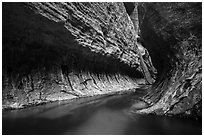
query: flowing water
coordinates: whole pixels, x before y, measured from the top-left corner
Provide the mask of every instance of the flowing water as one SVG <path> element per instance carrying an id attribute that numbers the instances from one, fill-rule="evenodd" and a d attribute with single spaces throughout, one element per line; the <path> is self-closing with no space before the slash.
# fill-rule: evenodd
<path id="1" fill-rule="evenodd" d="M 2 128 L 3 134 L 80 134 L 86 134 L 108 135 L 133 134 L 202 134 L 202 126 L 201 122 L 191 120 L 160 116 L 148 115 L 131 114 L 129 110 L 133 105 L 139 109 L 146 106 L 146 104 L 139 100 L 139 93 L 130 93 L 122 95 L 110 95 L 104 96 L 100 98 L 92 98 L 94 97 L 80 99 L 69 102 L 57 102 L 35 107 L 25 109 L 8 111 L 4 111 L 2 115 Z"/>

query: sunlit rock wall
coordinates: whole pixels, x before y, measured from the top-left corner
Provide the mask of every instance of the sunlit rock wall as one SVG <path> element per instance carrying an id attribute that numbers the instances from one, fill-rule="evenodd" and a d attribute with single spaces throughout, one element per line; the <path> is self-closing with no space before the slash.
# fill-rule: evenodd
<path id="1" fill-rule="evenodd" d="M 3 92 L 2 96 L 3 102 L 3 108 L 22 108 L 26 106 L 45 102 L 83 97 L 115 92 L 123 90 L 127 90 L 137 88 L 139 83 L 144 84 L 143 74 L 140 65 L 140 61 L 137 48 L 135 45 L 136 41 L 136 33 L 133 24 L 124 7 L 123 3 L 3 3 L 3 44 L 2 48 L 3 54 Z"/>

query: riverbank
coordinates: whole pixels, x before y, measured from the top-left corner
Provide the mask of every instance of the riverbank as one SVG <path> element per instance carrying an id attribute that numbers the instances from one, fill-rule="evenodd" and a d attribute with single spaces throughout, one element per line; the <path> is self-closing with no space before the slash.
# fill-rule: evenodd
<path id="1" fill-rule="evenodd" d="M 52 135 L 56 134 L 81 135 L 92 135 L 90 134 L 99 135 L 130 135 L 147 134 L 145 135 L 154 134 L 201 134 L 202 128 L 202 124 L 196 121 L 188 119 L 183 119 L 172 117 L 163 116 L 134 114 L 129 112 L 132 106 L 138 105 L 142 102 L 140 99 L 144 92 L 138 89 L 137 91 L 133 92 L 127 92 L 124 94 L 105 95 L 101 96 L 77 99 L 73 100 L 53 102 L 48 104 L 35 107 L 30 107 L 25 109 L 21 109 L 8 111 L 3 112 L 2 129 L 4 135 L 22 135 L 20 134 L 29 135 Z"/>
<path id="2" fill-rule="evenodd" d="M 146 93 L 145 89 L 146 90 L 148 86 L 140 86 L 141 89 L 140 90 L 136 90 L 139 88 L 130 89 L 128 90 L 124 90 L 113 92 L 111 92 L 103 94 L 88 96 L 77 97 L 68 99 L 52 101 L 43 101 L 38 103 L 25 105 L 20 108 L 10 107 L 2 107 L 3 112 L 9 111 L 12 110 L 24 109 L 28 108 L 39 107 L 43 107 L 47 105 L 54 104 L 52 103 L 56 104 L 56 103 L 60 105 L 71 103 L 85 103 L 91 101 L 98 100 L 96 99 L 101 99 L 106 97 L 115 95 L 130 94 L 136 93 L 139 94 L 143 95 Z M 141 90 L 142 88 L 143 90 Z"/>

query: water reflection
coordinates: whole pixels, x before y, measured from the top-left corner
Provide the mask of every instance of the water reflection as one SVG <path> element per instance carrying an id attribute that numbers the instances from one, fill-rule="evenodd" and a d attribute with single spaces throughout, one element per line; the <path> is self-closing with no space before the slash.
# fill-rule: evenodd
<path id="1" fill-rule="evenodd" d="M 177 118 L 173 117 L 158 116 L 148 115 L 135 115 L 133 120 L 130 122 L 129 123 L 127 129 L 124 134 L 133 134 L 131 135 L 138 134 L 145 134 L 152 135 L 150 134 L 157 135 L 187 135 L 202 134 L 202 127 L 200 122 L 191 120 Z"/>
<path id="2" fill-rule="evenodd" d="M 91 118 L 84 123 L 78 127 L 73 131 L 71 132 L 74 134 L 94 135 L 95 134 L 102 135 L 116 135 L 123 134 L 125 130 L 125 128 L 128 124 L 128 118 L 120 111 L 111 110 L 106 108 L 101 108 L 100 110 L 93 114 Z M 71 133 L 68 131 L 64 133 L 67 134 Z"/>
<path id="3" fill-rule="evenodd" d="M 14 111 L 3 113 L 3 121 L 2 119 L 3 127 L 3 134 L 83 134 L 87 135 L 95 134 L 99 135 L 102 134 L 107 135 L 130 134 L 201 134 L 202 128 L 201 122 L 199 123 L 196 121 L 173 118 L 161 116 L 145 115 L 131 115 L 126 112 L 135 104 L 138 108 L 145 107 L 144 103 L 138 99 L 138 95 L 129 94 L 127 95 L 109 96 L 105 98 L 94 101 L 90 101 L 86 103 L 77 103 L 65 104 L 61 105 L 57 104 L 56 105 L 50 104 L 52 106 L 41 107 L 24 110 Z"/>

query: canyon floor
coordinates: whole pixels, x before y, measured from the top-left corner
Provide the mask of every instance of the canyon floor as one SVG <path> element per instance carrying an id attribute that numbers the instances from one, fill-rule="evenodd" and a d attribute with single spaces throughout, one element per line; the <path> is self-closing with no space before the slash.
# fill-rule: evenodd
<path id="1" fill-rule="evenodd" d="M 180 134 L 202 134 L 202 126 L 201 122 L 193 120 L 188 119 L 184 119 L 173 117 L 135 114 L 135 113 L 131 114 L 132 107 L 139 109 L 149 106 L 140 99 L 145 93 L 145 90 L 136 89 L 138 90 L 122 94 L 119 91 L 117 94 L 96 96 L 77 99 L 66 101 L 55 102 L 44 105 L 9 111 L 3 111 L 3 135 L 18 134 L 30 134 L 35 135 L 48 134 L 82 134 L 89 135 L 94 134 L 101 135 L 113 135 L 124 134 L 128 135 L 135 134 L 159 134 L 171 134 L 175 135 Z"/>

